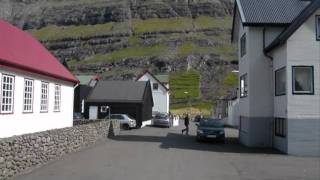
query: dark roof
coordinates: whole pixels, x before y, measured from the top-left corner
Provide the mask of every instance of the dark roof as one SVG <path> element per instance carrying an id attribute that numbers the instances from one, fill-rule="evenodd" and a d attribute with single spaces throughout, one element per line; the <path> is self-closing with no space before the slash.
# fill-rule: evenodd
<path id="1" fill-rule="evenodd" d="M 299 14 L 310 2 L 301 0 L 236 0 L 236 4 L 238 5 L 238 9 L 240 12 L 242 23 L 245 25 L 257 25 L 274 24 L 272 25 L 290 24 Z"/>
<path id="2" fill-rule="evenodd" d="M 95 87 L 91 92 L 87 99 L 87 102 L 125 102 L 138 103 L 143 102 L 145 93 L 148 88 L 151 90 L 149 82 L 127 81 L 99 81 Z"/>
<path id="3" fill-rule="evenodd" d="M 286 41 L 302 24 L 313 14 L 314 14 L 317 9 L 320 8 L 320 0 L 314 0 L 310 5 L 305 8 L 297 18 L 293 21 L 291 25 L 286 28 L 268 47 L 265 48 L 265 52 L 269 52 L 276 47 L 286 42 Z"/>

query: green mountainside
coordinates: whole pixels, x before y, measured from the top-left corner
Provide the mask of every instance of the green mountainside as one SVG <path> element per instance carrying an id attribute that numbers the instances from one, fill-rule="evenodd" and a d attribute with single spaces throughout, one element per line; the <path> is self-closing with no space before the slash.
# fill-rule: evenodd
<path id="1" fill-rule="evenodd" d="M 148 69 L 156 74 L 170 74 L 172 109 L 184 111 L 186 107 L 191 106 L 210 114 L 217 98 L 230 95 L 234 90 L 238 81 L 236 76 L 231 71 L 237 68 L 236 48 L 230 44 L 230 35 L 232 24 L 232 15 L 233 5 L 231 0 L 14 0 L 2 2 L 0 9 L 0 18 L 5 19 L 27 31 L 42 42 L 59 60 L 67 62 L 74 74 L 99 74 L 105 79 L 127 80 L 133 79 L 144 70 Z"/>

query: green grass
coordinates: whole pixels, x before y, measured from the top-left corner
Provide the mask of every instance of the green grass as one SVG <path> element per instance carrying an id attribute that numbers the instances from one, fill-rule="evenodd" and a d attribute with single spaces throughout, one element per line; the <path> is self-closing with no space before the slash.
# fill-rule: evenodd
<path id="1" fill-rule="evenodd" d="M 167 47 L 160 45 L 156 45 L 158 46 L 142 47 L 144 46 L 138 47 L 132 47 L 126 48 L 107 54 L 99 54 L 91 57 L 85 60 L 78 62 L 75 60 L 70 61 L 68 65 L 86 64 L 90 64 L 108 62 L 112 62 L 120 60 L 131 57 L 131 58 L 138 57 L 147 57 L 162 56 L 164 52 L 168 51 Z"/>
<path id="2" fill-rule="evenodd" d="M 229 73 L 224 79 L 223 84 L 228 87 L 236 87 L 238 85 L 238 81 L 239 81 L 238 77 L 236 73 Z"/>
<path id="3" fill-rule="evenodd" d="M 69 26 L 53 26 L 55 25 L 45 27 L 41 29 L 31 31 L 34 37 L 38 39 L 43 41 L 58 40 L 69 38 L 75 39 L 80 38 L 92 37 L 104 35 L 109 35 L 113 34 L 126 33 L 128 32 L 128 24 L 127 22 L 119 23 L 115 23 L 111 22 L 111 23 L 92 25 Z"/>
<path id="4" fill-rule="evenodd" d="M 174 104 L 170 105 L 170 111 L 174 113 L 175 114 L 182 115 L 187 112 L 191 114 L 192 118 L 193 117 L 198 114 L 201 113 L 205 116 L 208 117 L 212 114 L 213 107 L 214 107 L 213 103 L 207 102 L 193 102 L 195 103 L 187 104 Z"/>
<path id="5" fill-rule="evenodd" d="M 196 29 L 204 29 L 221 28 L 231 28 L 232 24 L 232 17 L 225 17 L 219 18 L 217 17 L 201 16 L 194 20 L 194 25 Z"/>
<path id="6" fill-rule="evenodd" d="M 198 29 L 227 28 L 231 28 L 231 17 L 220 18 L 204 16 L 202 16 L 195 19 L 193 19 L 190 17 L 181 17 L 165 19 L 165 18 L 162 19 L 156 18 L 144 20 L 138 19 L 133 19 L 132 24 L 134 33 L 139 34 L 150 32 L 173 31 L 190 31 L 194 29 L 194 28 Z M 96 36 L 105 35 L 118 34 L 129 33 L 130 27 L 129 22 L 110 22 L 110 23 L 91 25 L 67 26 L 58 26 L 52 25 L 42 28 L 38 30 L 32 30 L 31 33 L 37 38 L 42 41 L 59 40 L 69 38 L 75 39 L 80 38 L 92 37 Z"/>
<path id="7" fill-rule="evenodd" d="M 184 43 L 184 44 L 178 48 L 178 53 L 177 51 L 178 56 L 186 56 L 190 54 L 208 54 L 213 53 L 221 55 L 224 60 L 231 60 L 236 59 L 235 48 L 234 46 L 227 44 L 223 44 L 219 46 L 215 46 L 203 47 L 197 45 L 191 42 Z"/>
<path id="8" fill-rule="evenodd" d="M 197 71 L 193 70 L 189 70 L 189 71 L 172 74 L 170 76 L 170 88 L 172 93 L 172 97 L 176 99 L 178 99 L 199 98 L 200 96 L 200 73 Z M 188 92 L 187 94 L 184 92 Z"/>
<path id="9" fill-rule="evenodd" d="M 192 22 L 192 18 L 186 17 L 179 17 L 175 18 L 163 19 L 156 18 L 144 20 L 136 19 L 133 20 L 133 29 L 135 33 L 139 34 L 148 32 L 152 32 L 171 31 L 178 31 L 191 30 L 193 29 Z"/>

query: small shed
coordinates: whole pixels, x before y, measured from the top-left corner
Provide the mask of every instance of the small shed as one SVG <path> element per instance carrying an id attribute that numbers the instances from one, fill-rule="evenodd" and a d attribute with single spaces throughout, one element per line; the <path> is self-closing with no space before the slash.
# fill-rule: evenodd
<path id="1" fill-rule="evenodd" d="M 153 101 L 150 82 L 122 81 L 99 81 L 95 87 L 93 88 L 85 102 L 85 117 L 91 119 L 102 119 L 108 116 L 109 113 L 114 114 L 126 114 L 132 117 L 137 120 L 137 126 L 141 127 L 146 122 L 152 120 L 152 115 Z"/>
<path id="2" fill-rule="evenodd" d="M 94 75 L 80 75 L 75 77 L 80 81 L 79 85 L 75 88 L 74 95 L 74 112 L 77 113 L 84 113 L 84 101 L 87 97 L 92 89 L 101 78 L 100 76 Z"/>

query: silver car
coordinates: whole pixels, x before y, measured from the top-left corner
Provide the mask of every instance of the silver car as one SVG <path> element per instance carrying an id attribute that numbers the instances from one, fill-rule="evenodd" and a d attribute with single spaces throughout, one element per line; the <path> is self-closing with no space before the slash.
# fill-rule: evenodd
<path id="1" fill-rule="evenodd" d="M 129 130 L 136 127 L 136 120 L 125 114 L 111 114 L 110 118 L 115 120 L 119 120 L 121 128 L 128 130 Z"/>
<path id="2" fill-rule="evenodd" d="M 153 119 L 153 124 L 154 126 L 158 126 L 170 128 L 171 127 L 171 123 L 169 115 L 166 113 L 159 113 L 155 114 L 155 115 Z"/>

